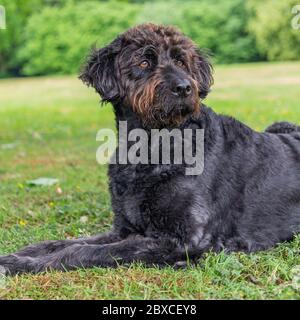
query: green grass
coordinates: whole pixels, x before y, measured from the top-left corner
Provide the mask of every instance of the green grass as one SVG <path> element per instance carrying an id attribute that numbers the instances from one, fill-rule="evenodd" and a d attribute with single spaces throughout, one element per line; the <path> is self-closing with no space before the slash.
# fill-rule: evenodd
<path id="1" fill-rule="evenodd" d="M 96 132 L 103 127 L 114 127 L 113 114 L 109 106 L 100 109 L 97 95 L 90 89 L 85 88 L 75 77 L 49 77 L 0 80 L 0 254 L 11 252 L 27 244 L 42 240 L 75 237 L 98 233 L 109 229 L 112 221 L 112 214 L 107 186 L 106 167 L 96 164 L 95 155 L 98 144 L 95 140 Z M 207 254 L 198 267 L 175 271 L 170 268 L 159 270 L 154 268 L 146 269 L 139 265 L 134 265 L 129 268 L 80 270 L 66 273 L 54 272 L 37 275 L 25 275 L 8 278 L 0 286 L 0 299 L 103 299 L 107 298 L 144 299 L 153 298 L 205 299 L 300 299 L 300 293 L 292 284 L 294 267 L 300 264 L 299 251 L 300 237 L 292 242 L 280 245 L 272 250 L 255 254 Z M 232 115 L 258 130 L 262 130 L 275 120 L 287 120 L 300 122 L 300 63 L 282 63 L 278 64 L 258 64 L 222 66 L 216 68 L 214 87 L 207 101 L 216 111 Z M 59 186 L 43 187 L 28 187 L 25 182 L 42 176 L 60 179 Z"/>

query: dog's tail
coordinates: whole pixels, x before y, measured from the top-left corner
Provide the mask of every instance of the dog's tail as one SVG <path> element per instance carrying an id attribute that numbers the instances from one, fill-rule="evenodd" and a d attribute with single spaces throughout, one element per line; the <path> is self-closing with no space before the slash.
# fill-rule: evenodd
<path id="1" fill-rule="evenodd" d="M 276 134 L 286 134 L 294 132 L 300 132 L 300 126 L 297 125 L 293 123 L 287 122 L 277 122 L 273 124 L 266 129 L 265 132 Z"/>

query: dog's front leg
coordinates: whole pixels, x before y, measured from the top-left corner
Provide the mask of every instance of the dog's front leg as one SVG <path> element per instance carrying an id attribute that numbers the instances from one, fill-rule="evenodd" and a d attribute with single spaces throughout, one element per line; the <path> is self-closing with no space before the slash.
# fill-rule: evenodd
<path id="1" fill-rule="evenodd" d="M 6 269 L 9 274 L 14 274 L 28 272 L 35 273 L 52 269 L 64 271 L 79 268 L 90 268 L 95 266 L 100 267 L 116 267 L 120 264 L 127 264 L 138 261 L 148 265 L 174 265 L 179 261 L 185 260 L 187 255 L 185 249 L 178 246 L 174 241 L 167 239 L 155 239 L 139 236 L 135 236 L 115 243 L 102 245 L 94 244 L 74 244 L 54 253 L 36 257 L 27 257 L 15 255 L 9 255 L 4 257 L 0 257 L 0 264 Z"/>
<path id="2" fill-rule="evenodd" d="M 109 232 L 90 237 L 80 238 L 76 239 L 60 240 L 55 240 L 45 241 L 28 246 L 15 253 L 15 255 L 25 257 L 35 257 L 42 256 L 60 251 L 64 249 L 69 246 L 76 244 L 106 244 L 116 242 L 121 240 L 120 236 L 114 232 Z"/>

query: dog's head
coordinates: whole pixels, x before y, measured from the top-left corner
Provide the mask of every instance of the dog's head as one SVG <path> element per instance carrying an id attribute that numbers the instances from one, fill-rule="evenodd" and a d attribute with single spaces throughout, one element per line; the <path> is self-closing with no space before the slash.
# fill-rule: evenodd
<path id="1" fill-rule="evenodd" d="M 212 68 L 208 59 L 196 46 L 193 42 L 179 31 L 173 27 L 150 24 L 143 24 L 129 30 L 116 38 L 112 43 L 101 49 L 94 49 L 91 53 L 80 77 L 85 83 L 94 87 L 105 102 L 110 102 L 115 105 L 120 105 L 124 108 L 130 108 L 139 115 L 145 125 L 153 127 L 175 126 L 179 124 L 190 114 L 198 114 L 200 107 L 200 99 L 206 97 L 212 83 Z"/>

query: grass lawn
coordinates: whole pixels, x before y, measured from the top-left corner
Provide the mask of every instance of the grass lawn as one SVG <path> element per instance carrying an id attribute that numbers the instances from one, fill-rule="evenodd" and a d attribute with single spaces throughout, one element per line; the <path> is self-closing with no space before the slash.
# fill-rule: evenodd
<path id="1" fill-rule="evenodd" d="M 101 127 L 115 127 L 111 106 L 99 107 L 99 99 L 92 89 L 85 88 L 75 76 L 0 80 L 0 254 L 8 253 L 30 243 L 42 240 L 76 237 L 98 233 L 109 229 L 112 221 L 112 214 L 107 186 L 106 167 L 96 164 L 95 155 L 99 143 L 94 138 Z M 198 267 L 177 271 L 168 268 L 160 270 L 154 268 L 146 269 L 139 265 L 134 265 L 129 268 L 80 270 L 66 273 L 54 272 L 37 275 L 24 275 L 0 280 L 0 299 L 159 299 L 300 299 L 300 293 L 293 284 L 293 268 L 300 265 L 300 236 L 292 242 L 283 244 L 272 250 L 255 254 L 207 254 Z M 278 63 L 220 66 L 215 69 L 215 85 L 206 103 L 219 112 L 233 115 L 259 131 L 276 120 L 288 120 L 300 123 L 300 63 Z M 51 187 L 30 187 L 25 182 L 40 177 L 50 177 L 59 179 L 59 184 Z"/>

